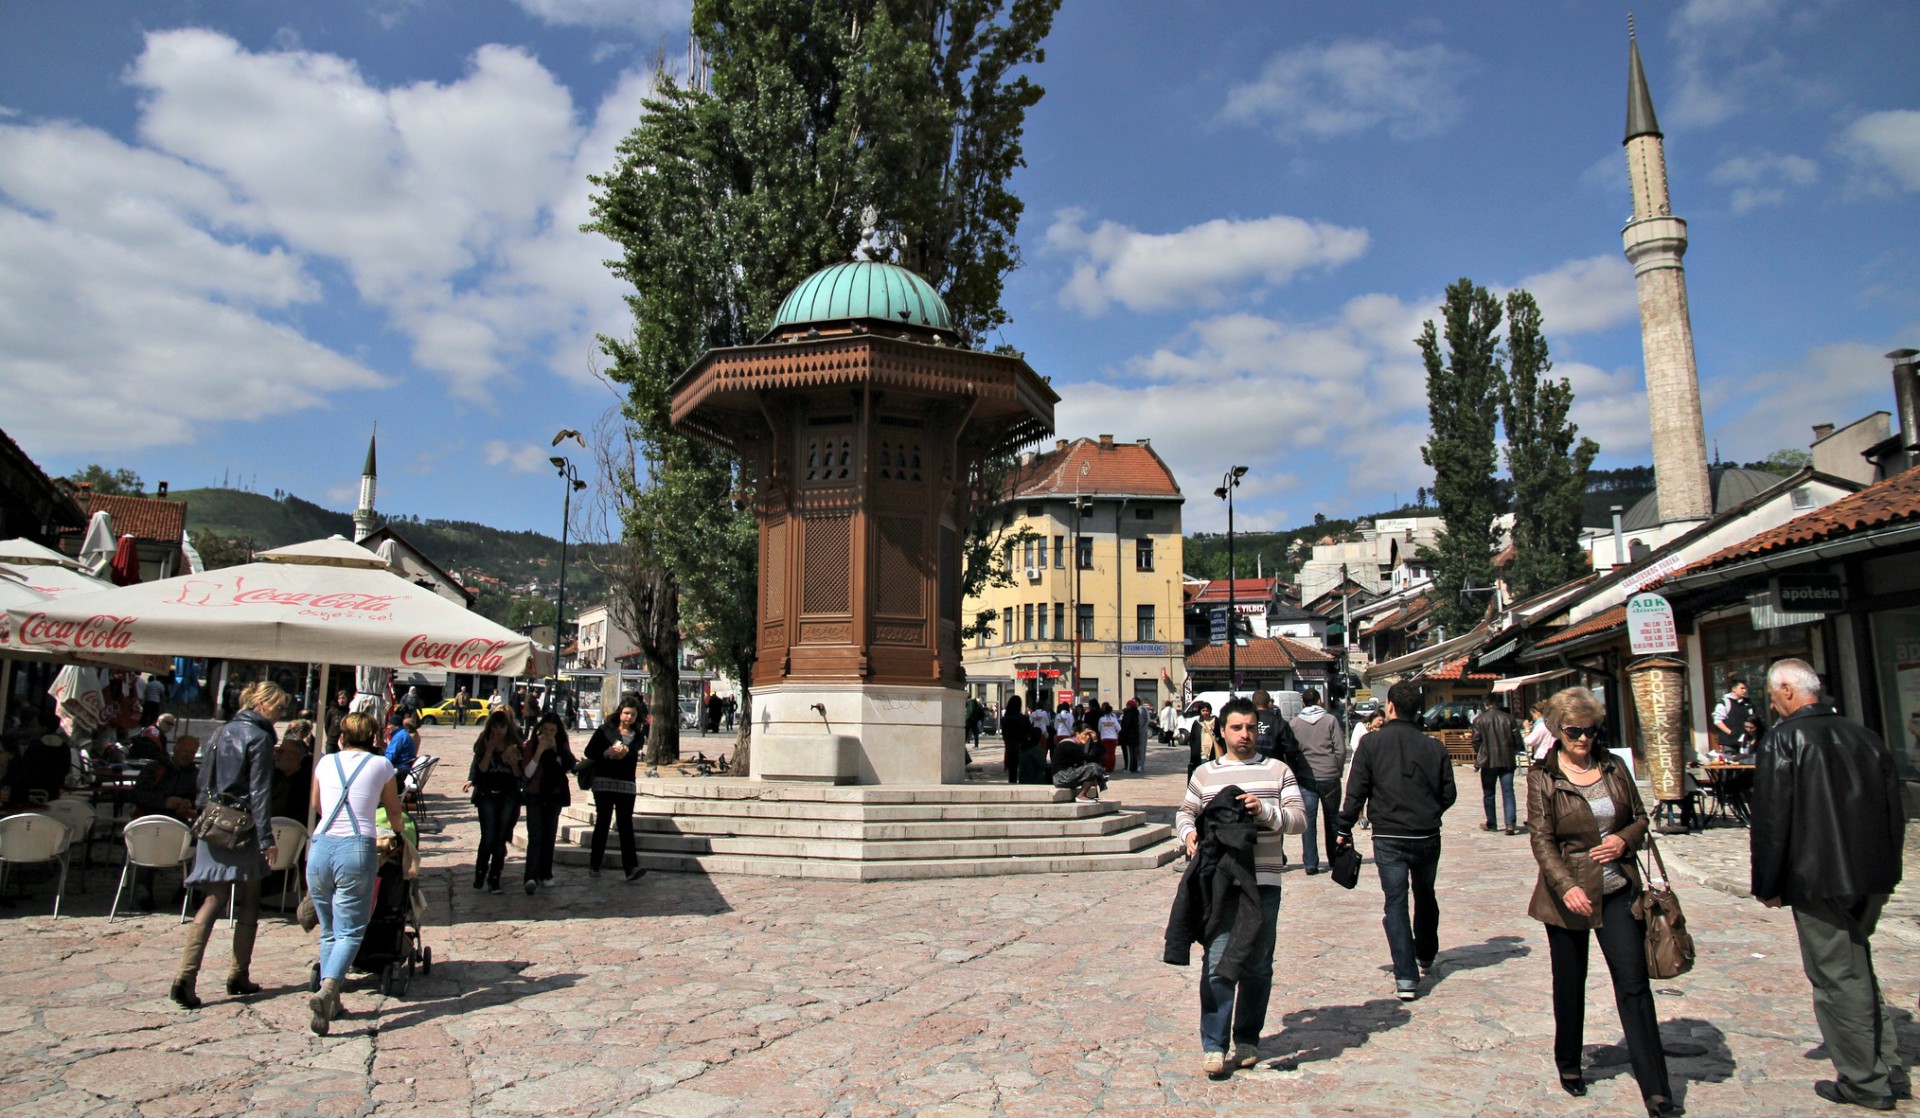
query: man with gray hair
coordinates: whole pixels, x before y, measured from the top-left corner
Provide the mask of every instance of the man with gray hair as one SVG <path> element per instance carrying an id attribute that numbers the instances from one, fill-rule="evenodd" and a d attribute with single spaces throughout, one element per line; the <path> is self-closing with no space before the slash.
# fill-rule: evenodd
<path id="1" fill-rule="evenodd" d="M 1751 836 L 1751 894 L 1768 907 L 1792 906 L 1805 972 L 1812 986 L 1815 1015 L 1838 1078 L 1815 1082 L 1813 1091 L 1825 1100 L 1880 1110 L 1893 1110 L 1896 1096 L 1911 1091 L 1899 1062 L 1894 1024 L 1878 986 L 1872 962 L 1871 939 L 1887 897 L 1901 880 L 1904 816 L 1894 756 L 1878 736 L 1821 701 L 1821 681 L 1805 661 L 1784 658 L 1767 671 L 1768 699 L 1779 718 L 1762 739 L 1756 757 Z"/>

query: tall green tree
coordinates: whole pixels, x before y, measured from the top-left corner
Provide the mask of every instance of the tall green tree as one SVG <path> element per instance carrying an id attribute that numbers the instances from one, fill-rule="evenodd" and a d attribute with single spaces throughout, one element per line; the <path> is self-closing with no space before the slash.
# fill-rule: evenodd
<path id="1" fill-rule="evenodd" d="M 125 468 L 110 470 L 98 464 L 91 464 L 69 476 L 71 482 L 90 487 L 94 493 L 103 495 L 140 496 L 144 495 L 143 481 L 137 473 Z"/>
<path id="2" fill-rule="evenodd" d="M 1530 293 L 1517 289 L 1507 296 L 1506 390 L 1500 403 L 1512 497 L 1514 557 L 1504 575 L 1514 599 L 1528 598 L 1577 577 L 1588 565 L 1579 543 L 1587 472 L 1600 448 L 1591 438 L 1576 438 L 1579 429 L 1567 418 L 1574 396 L 1569 381 L 1548 377 L 1552 367 L 1539 309 Z"/>
<path id="3" fill-rule="evenodd" d="M 642 624 L 681 625 L 745 685 L 754 656 L 756 539 L 751 513 L 752 482 L 729 456 L 673 432 L 667 413 L 671 382 L 707 348 L 752 343 L 767 327 L 784 294 L 814 270 L 860 253 L 917 270 L 942 293 L 963 342 L 976 346 L 1008 318 L 999 303 L 1004 277 L 1019 263 L 1015 238 L 1023 206 L 1006 183 L 1021 164 L 1024 116 L 1044 92 L 1019 70 L 1038 62 L 1059 0 L 695 0 L 690 71 L 682 80 L 658 64 L 654 94 L 607 175 L 594 176 L 593 220 L 584 228 L 607 235 L 621 250 L 608 267 L 631 287 L 632 332 L 603 342 L 611 377 L 627 389 L 625 415 L 641 448 L 626 485 L 621 531 L 629 553 L 643 563 L 633 613 Z M 653 708 L 671 712 L 677 697 L 676 634 L 635 631 L 651 671 Z M 658 754 L 677 751 L 677 721 L 657 718 Z M 991 565 L 1000 553 L 992 546 L 969 548 L 969 555 Z M 746 718 L 735 758 L 744 758 Z M 681 617 L 660 604 L 677 598 Z"/>
<path id="4" fill-rule="evenodd" d="M 1495 479 L 1495 429 L 1504 386 L 1496 336 L 1501 322 L 1501 304 L 1486 290 L 1464 277 L 1448 287 L 1443 308 L 1444 346 L 1432 320 L 1426 322 L 1417 341 L 1426 367 L 1431 432 L 1421 451 L 1423 460 L 1434 472 L 1433 499 L 1446 524 L 1431 555 L 1434 563 L 1434 620 L 1450 637 L 1464 632 L 1483 618 L 1488 598 L 1469 589 L 1493 587 L 1494 522 L 1500 510 Z"/>

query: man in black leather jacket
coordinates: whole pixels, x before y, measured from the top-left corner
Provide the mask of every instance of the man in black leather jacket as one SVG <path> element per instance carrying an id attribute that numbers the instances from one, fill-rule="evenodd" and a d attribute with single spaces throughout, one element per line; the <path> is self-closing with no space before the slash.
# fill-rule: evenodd
<path id="1" fill-rule="evenodd" d="M 1838 1079 L 1814 1083 L 1821 1098 L 1889 1111 L 1908 1080 L 1899 1064 L 1894 1024 L 1879 990 L 1872 965 L 1871 937 L 1888 896 L 1901 879 L 1904 816 L 1893 756 L 1879 737 L 1820 701 L 1820 680 L 1806 662 L 1789 658 L 1771 665 L 1767 678 L 1769 700 L 1780 718 L 1761 741 L 1756 761 L 1751 834 L 1751 894 L 1769 907 L 1792 906 L 1805 972 L 1812 985 L 1815 1015 Z"/>

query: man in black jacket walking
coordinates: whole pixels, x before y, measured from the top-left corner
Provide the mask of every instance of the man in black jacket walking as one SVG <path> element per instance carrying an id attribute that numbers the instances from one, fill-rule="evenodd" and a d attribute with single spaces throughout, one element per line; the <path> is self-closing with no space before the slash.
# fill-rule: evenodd
<path id="1" fill-rule="evenodd" d="M 1516 721 L 1500 702 L 1494 700 L 1475 720 L 1472 727 L 1472 740 L 1475 752 L 1475 767 L 1480 773 L 1485 819 L 1483 830 L 1491 832 L 1500 830 L 1495 811 L 1496 788 L 1501 793 L 1506 835 L 1519 835 L 1514 787 L 1515 764 L 1520 744 L 1520 734 Z"/>
<path id="2" fill-rule="evenodd" d="M 1871 938 L 1888 895 L 1901 880 L 1904 814 L 1893 755 L 1879 737 L 1820 701 L 1820 679 L 1804 661 L 1787 658 L 1772 665 L 1767 674 L 1768 698 L 1780 718 L 1761 741 L 1756 762 L 1751 833 L 1751 894 L 1769 907 L 1792 906 L 1804 970 L 1813 988 L 1814 1011 L 1838 1080 L 1816 1082 L 1813 1089 L 1823 1099 L 1881 1110 L 1893 1110 L 1895 1097 L 1908 1086 L 1899 1062 L 1894 1024 L 1879 990 L 1872 962 Z"/>
<path id="3" fill-rule="evenodd" d="M 1394 967 L 1397 998 L 1409 1002 L 1418 996 L 1418 977 L 1432 968 L 1437 953 L 1439 913 L 1434 889 L 1441 848 L 1441 818 L 1457 799 L 1451 762 L 1442 743 L 1420 731 L 1413 720 L 1421 708 L 1418 686 L 1403 680 L 1390 687 L 1386 704 L 1387 726 L 1363 738 L 1352 763 L 1337 842 L 1350 845 L 1352 828 L 1365 808 L 1372 825 L 1374 858 L 1384 895 L 1383 923 Z M 1413 902 L 1409 918 L 1409 891 Z"/>

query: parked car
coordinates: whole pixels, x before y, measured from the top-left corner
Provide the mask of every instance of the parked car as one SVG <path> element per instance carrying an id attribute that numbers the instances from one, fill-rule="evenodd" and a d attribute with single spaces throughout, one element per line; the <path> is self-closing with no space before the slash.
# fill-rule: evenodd
<path id="1" fill-rule="evenodd" d="M 1484 699 L 1456 701 L 1437 705 L 1424 711 L 1420 721 L 1421 729 L 1430 732 L 1444 730 L 1470 730 L 1473 721 L 1484 710 Z"/>
<path id="2" fill-rule="evenodd" d="M 1197 693 L 1194 698 L 1179 714 L 1176 720 L 1175 743 L 1184 742 L 1186 733 L 1197 716 L 1197 708 L 1202 701 L 1208 703 L 1216 716 L 1226 701 L 1236 696 L 1251 699 L 1252 692 L 1247 689 L 1238 692 L 1220 691 L 1209 691 Z M 1284 719 L 1290 719 L 1304 707 L 1301 693 L 1297 691 L 1270 691 L 1275 707 Z"/>
<path id="3" fill-rule="evenodd" d="M 422 725 L 456 724 L 456 709 L 460 701 L 450 697 L 438 704 L 422 709 L 419 716 Z M 465 703 L 465 724 L 475 724 L 484 722 L 487 715 L 487 703 L 477 699 L 467 699 Z"/>

